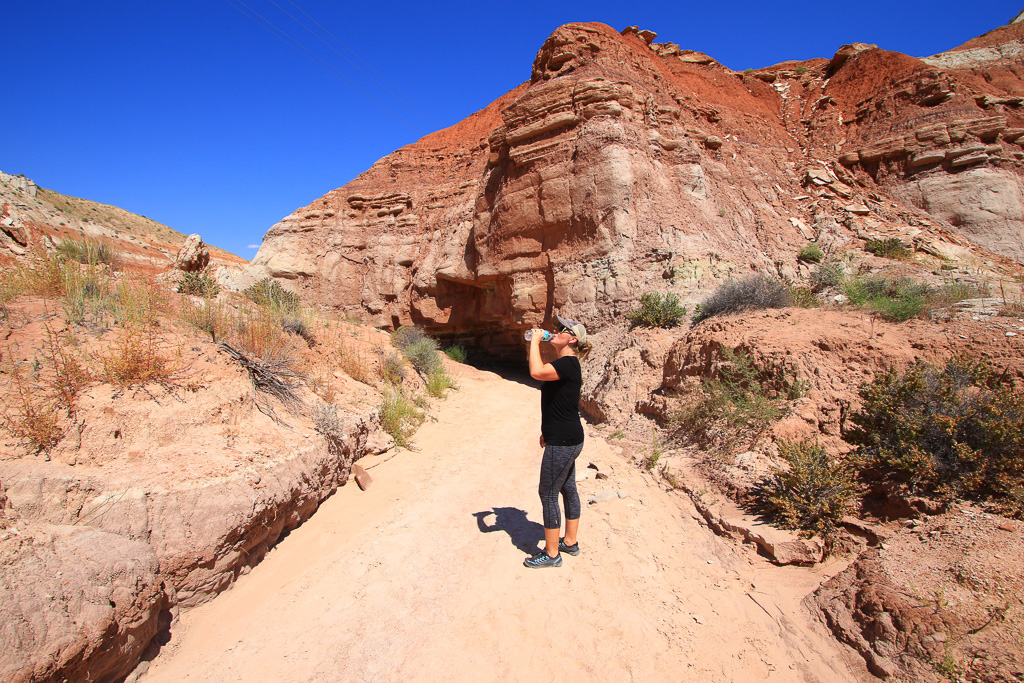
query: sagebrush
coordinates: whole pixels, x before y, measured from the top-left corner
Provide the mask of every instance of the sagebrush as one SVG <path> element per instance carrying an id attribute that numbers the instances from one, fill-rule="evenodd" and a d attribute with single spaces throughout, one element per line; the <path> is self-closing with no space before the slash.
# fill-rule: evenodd
<path id="1" fill-rule="evenodd" d="M 863 478 L 874 485 L 911 494 L 928 494 L 943 499 L 970 498 L 988 502 L 994 509 L 1019 518 L 1024 514 L 1024 398 L 1001 380 L 985 361 L 957 355 L 940 367 L 918 362 L 902 372 L 894 368 L 880 374 L 860 389 L 863 407 L 850 418 L 854 426 L 844 433 L 844 439 L 857 446 Z"/>
<path id="2" fill-rule="evenodd" d="M 692 322 L 698 322 L 717 315 L 755 309 L 782 308 L 791 304 L 792 296 L 786 284 L 776 278 L 761 274 L 757 274 L 741 280 L 730 280 L 722 285 L 700 304 Z"/>

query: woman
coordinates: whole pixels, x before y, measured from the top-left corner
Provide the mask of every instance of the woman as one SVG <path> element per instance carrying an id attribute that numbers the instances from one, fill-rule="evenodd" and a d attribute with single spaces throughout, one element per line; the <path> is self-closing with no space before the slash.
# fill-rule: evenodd
<path id="1" fill-rule="evenodd" d="M 590 350 L 585 327 L 578 322 L 556 316 L 559 323 L 557 333 L 548 342 L 555 347 L 558 357 L 549 364 L 543 363 L 539 349 L 542 331 L 534 328 L 530 342 L 529 363 L 531 377 L 541 381 L 541 404 L 542 418 L 540 444 L 544 449 L 541 466 L 539 493 L 542 502 L 545 533 L 545 549 L 524 561 L 525 566 L 533 568 L 557 567 L 562 565 L 560 551 L 574 556 L 580 553 L 577 536 L 581 508 L 575 480 L 575 460 L 583 448 L 584 434 L 578 411 L 582 377 L 580 361 Z M 563 498 L 566 519 L 565 536 L 560 539 L 561 522 L 558 501 L 559 492 Z"/>

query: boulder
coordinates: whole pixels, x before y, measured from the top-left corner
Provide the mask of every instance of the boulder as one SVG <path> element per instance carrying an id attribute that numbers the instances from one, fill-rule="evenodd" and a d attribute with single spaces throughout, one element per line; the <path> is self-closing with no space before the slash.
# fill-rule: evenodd
<path id="1" fill-rule="evenodd" d="M 191 234 L 187 238 L 175 257 L 173 267 L 178 270 L 185 272 L 199 272 L 203 270 L 209 265 L 210 259 L 209 249 L 198 234 Z"/>

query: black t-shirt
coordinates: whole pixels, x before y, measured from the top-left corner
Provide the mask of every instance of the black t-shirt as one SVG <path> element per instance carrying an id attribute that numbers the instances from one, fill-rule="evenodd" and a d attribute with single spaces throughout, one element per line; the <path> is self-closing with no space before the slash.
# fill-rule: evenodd
<path id="1" fill-rule="evenodd" d="M 558 380 L 542 382 L 541 388 L 542 434 L 546 444 L 562 446 L 576 445 L 584 442 L 584 433 L 578 410 L 578 406 L 582 384 L 582 374 L 579 359 L 573 355 L 555 359 L 551 364 L 559 376 Z"/>

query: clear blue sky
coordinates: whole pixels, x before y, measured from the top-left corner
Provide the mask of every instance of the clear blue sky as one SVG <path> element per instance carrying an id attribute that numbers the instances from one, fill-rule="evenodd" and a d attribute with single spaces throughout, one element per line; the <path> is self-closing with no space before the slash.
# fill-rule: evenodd
<path id="1" fill-rule="evenodd" d="M 266 229 L 292 211 L 352 179 L 379 158 L 435 130 L 453 124 L 529 78 L 534 54 L 554 28 L 571 21 L 601 21 L 619 30 L 633 24 L 658 32 L 658 39 L 705 52 L 733 69 L 757 68 L 787 60 L 831 56 L 840 45 L 859 40 L 920 57 L 943 51 L 1005 23 L 1024 6 L 1024 0 L 807 2 L 616 2 L 563 0 L 513 3 L 331 2 L 324 0 L 64 0 L 5 2 L 2 33 L 4 70 L 0 124 L 0 171 L 24 174 L 52 190 L 123 207 L 187 233 L 198 232 L 207 242 L 251 259 Z"/>

